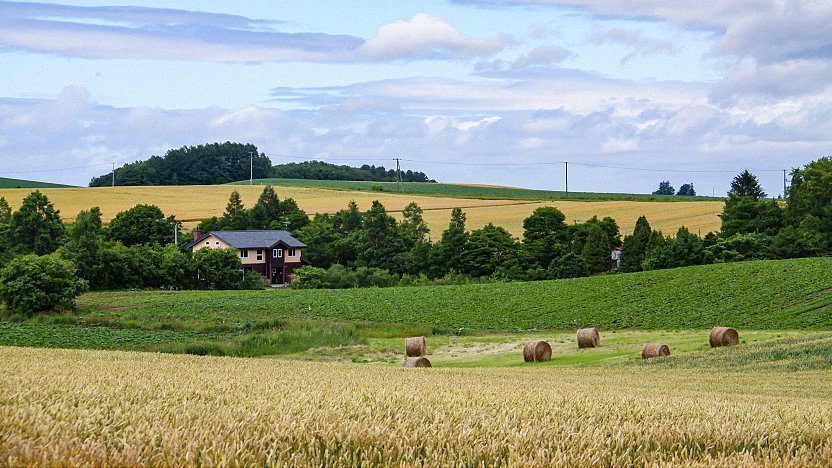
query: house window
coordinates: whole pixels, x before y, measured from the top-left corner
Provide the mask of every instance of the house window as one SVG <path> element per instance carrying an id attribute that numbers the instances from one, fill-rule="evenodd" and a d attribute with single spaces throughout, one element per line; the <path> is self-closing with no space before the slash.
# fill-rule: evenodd
<path id="1" fill-rule="evenodd" d="M 291 248 L 288 255 L 292 257 L 294 257 L 296 254 L 296 250 L 293 248 Z"/>
<path id="2" fill-rule="evenodd" d="M 248 256 L 248 251 L 246 250 L 240 250 L 240 258 L 247 258 Z"/>
<path id="3" fill-rule="evenodd" d="M 208 242 L 207 240 L 205 243 L 206 246 L 209 246 L 210 244 L 209 240 Z"/>
<path id="4" fill-rule="evenodd" d="M 216 244 L 215 245 L 219 246 L 220 244 L 220 242 L 218 241 L 214 243 Z"/>
<path id="5" fill-rule="evenodd" d="M 263 260 L 263 251 L 262 249 L 258 249 L 257 251 L 257 255 L 256 260 L 261 261 Z"/>
<path id="6" fill-rule="evenodd" d="M 277 258 L 282 258 L 283 256 L 283 249 L 275 249 L 275 255 L 273 255 Z"/>

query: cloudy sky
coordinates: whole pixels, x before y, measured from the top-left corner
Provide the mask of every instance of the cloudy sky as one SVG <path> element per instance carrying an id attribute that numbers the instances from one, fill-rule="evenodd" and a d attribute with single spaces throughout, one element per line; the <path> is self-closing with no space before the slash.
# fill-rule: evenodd
<path id="1" fill-rule="evenodd" d="M 245 1 L 104 0 L 55 2 L 0 2 L 0 176 L 86 185 L 91 177 L 108 172 L 113 161 L 122 164 L 180 147 L 218 141 L 251 142 L 277 163 L 315 159 L 342 164 L 395 166 L 394 158 L 401 158 L 404 169 L 420 170 L 441 181 L 563 189 L 565 160 L 569 162 L 569 188 L 576 191 L 651 192 L 664 179 L 676 187 L 691 181 L 701 195 L 725 193 L 733 175 L 746 167 L 758 175 L 770 195 L 782 193 L 783 171 L 832 153 L 832 1 L 745 0 L 701 1 L 603 0 L 365 0 Z"/>

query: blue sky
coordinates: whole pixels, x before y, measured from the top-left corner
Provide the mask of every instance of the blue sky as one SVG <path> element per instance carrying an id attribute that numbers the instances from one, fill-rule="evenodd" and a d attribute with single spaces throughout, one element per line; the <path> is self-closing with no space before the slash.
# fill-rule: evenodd
<path id="1" fill-rule="evenodd" d="M 664 179 L 676 187 L 692 181 L 700 194 L 725 193 L 733 175 L 746 168 L 757 174 L 770 194 L 782 192 L 782 171 L 832 153 L 832 36 L 827 34 L 832 8 L 828 2 L 747 0 L 700 2 L 582 0 L 316 1 L 299 2 L 137 1 L 0 2 L 0 176 L 85 185 L 91 177 L 107 172 L 112 162 L 127 163 L 182 146 L 221 141 L 251 142 L 277 163 L 315 159 L 347 164 L 394 165 L 393 158 L 402 158 L 406 169 L 421 170 L 441 181 L 563 189 L 563 161 L 570 161 L 569 186 L 574 191 L 650 192 Z"/>

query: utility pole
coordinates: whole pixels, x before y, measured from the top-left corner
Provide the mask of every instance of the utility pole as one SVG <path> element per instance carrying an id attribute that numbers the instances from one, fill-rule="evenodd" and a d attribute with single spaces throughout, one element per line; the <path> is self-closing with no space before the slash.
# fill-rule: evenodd
<path id="1" fill-rule="evenodd" d="M 787 186 L 786 177 L 787 170 L 785 169 L 783 169 L 783 200 L 785 200 L 787 195 L 786 196 L 787 190 Z"/>
<path id="2" fill-rule="evenodd" d="M 178 223 L 174 223 L 174 245 L 177 245 L 178 247 L 178 237 L 179 225 Z"/>
<path id="3" fill-rule="evenodd" d="M 569 195 L 568 184 L 568 161 L 564 161 L 565 169 L 565 197 L 567 200 Z"/>
<path id="4" fill-rule="evenodd" d="M 401 159 L 397 158 L 395 159 L 397 164 L 396 168 L 397 172 L 397 186 L 399 193 L 402 193 L 402 182 L 400 166 L 400 160 Z"/>
<path id="5" fill-rule="evenodd" d="M 113 162 L 112 165 L 113 169 L 112 170 L 112 185 L 114 188 L 115 184 L 115 162 Z"/>
<path id="6" fill-rule="evenodd" d="M 253 185 L 253 151 L 248 151 L 248 153 L 250 156 L 250 185 Z"/>

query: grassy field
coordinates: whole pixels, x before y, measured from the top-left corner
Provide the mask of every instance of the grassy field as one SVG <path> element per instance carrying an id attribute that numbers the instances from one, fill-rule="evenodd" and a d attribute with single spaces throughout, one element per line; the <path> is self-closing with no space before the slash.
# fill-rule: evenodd
<path id="1" fill-rule="evenodd" d="M 582 222 L 596 214 L 600 217 L 610 216 L 616 219 L 623 233 L 631 232 L 637 218 L 642 215 L 647 216 L 653 228 L 672 234 L 682 225 L 702 234 L 718 229 L 720 225 L 719 215 L 723 206 L 722 201 L 691 201 L 668 203 L 641 201 L 540 201 L 497 199 L 473 199 L 359 191 L 350 191 L 297 187 L 275 187 L 280 198 L 291 197 L 297 200 L 300 207 L 310 213 L 332 213 L 346 207 L 350 200 L 355 200 L 361 210 L 369 209 L 373 200 L 379 199 L 396 217 L 408 203 L 415 201 L 425 210 L 424 217 L 436 237 L 449 225 L 451 208 L 462 207 L 467 215 L 467 228 L 477 229 L 490 222 L 504 227 L 516 236 L 522 236 L 522 221 L 532 213 L 535 208 L 543 206 L 556 206 L 564 212 L 568 222 Z M 117 187 L 42 189 L 67 221 L 72 221 L 79 211 L 99 205 L 105 222 L 111 220 L 118 212 L 126 210 L 140 203 L 157 205 L 167 214 L 173 214 L 190 229 L 200 220 L 222 214 L 232 190 L 238 190 L 245 205 L 249 207 L 253 206 L 262 190 L 260 186 L 226 186 L 151 187 Z M 0 196 L 4 197 L 15 210 L 31 189 L 0 189 Z"/>
<path id="2" fill-rule="evenodd" d="M 714 325 L 727 325 L 740 329 L 745 344 L 792 334 L 791 330 L 832 330 L 832 259 L 815 258 L 798 260 L 749 262 L 556 281 L 374 289 L 283 291 L 127 291 L 83 294 L 74 313 L 41 315 L 33 319 L 8 318 L 0 324 L 0 345 L 45 347 L 135 350 L 208 355 L 247 356 L 283 355 L 301 359 L 396 363 L 402 358 L 402 337 L 424 335 L 430 337 L 431 355 L 438 358 L 437 366 L 516 366 L 523 344 L 531 338 L 547 339 L 557 351 L 552 365 L 598 365 L 638 358 L 641 343 L 662 341 L 670 346 L 674 355 L 707 350 L 707 332 Z M 588 325 L 601 328 L 605 347 L 601 352 L 588 353 L 574 349 L 574 330 Z"/>
<path id="3" fill-rule="evenodd" d="M 151 465 L 174 466 L 219 465 L 365 466 L 414 465 L 443 466 L 643 466 L 647 465 L 768 466 L 823 466 L 832 458 L 832 397 L 830 368 L 790 371 L 762 360 L 750 367 L 715 366 L 683 356 L 672 356 L 655 363 L 636 363 L 592 368 L 539 366 L 532 363 L 515 368 L 465 369 L 405 369 L 398 367 L 260 359 L 220 358 L 103 351 L 52 350 L 0 347 L 0 465 Z M 828 335 L 804 340 L 780 341 L 779 348 L 801 360 L 824 359 L 832 353 Z M 710 362 L 730 361 L 733 355 L 760 350 L 745 344 L 735 349 L 708 351 Z"/>
<path id="4" fill-rule="evenodd" d="M 330 180 L 278 179 L 258 179 L 253 181 L 255 184 L 288 187 L 301 187 L 351 191 L 376 191 L 456 198 L 508 200 L 547 201 L 573 200 L 578 201 L 653 201 L 668 202 L 691 201 L 722 201 L 722 198 L 695 196 L 697 197 L 684 197 L 643 194 L 609 193 L 566 192 L 549 190 L 539 190 L 511 187 L 469 184 L 427 183 L 405 182 L 400 185 L 394 182 L 346 181 Z M 248 185 L 249 180 L 234 183 L 231 185 Z"/>
<path id="5" fill-rule="evenodd" d="M 73 186 L 66 185 L 35 181 L 28 180 L 14 179 L 0 177 L 0 189 L 11 188 L 67 188 Z"/>

